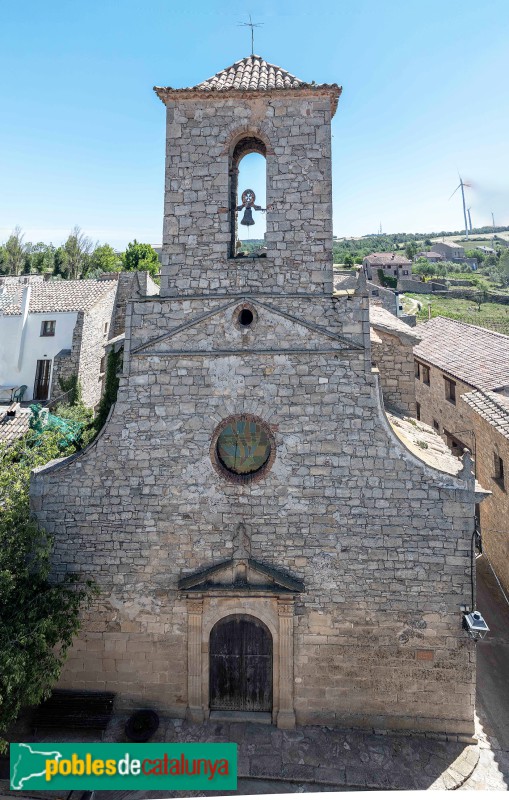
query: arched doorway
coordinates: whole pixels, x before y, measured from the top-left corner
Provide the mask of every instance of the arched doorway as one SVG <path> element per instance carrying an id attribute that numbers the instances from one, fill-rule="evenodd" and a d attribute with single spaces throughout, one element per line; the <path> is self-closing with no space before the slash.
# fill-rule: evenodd
<path id="1" fill-rule="evenodd" d="M 271 712 L 273 703 L 272 679 L 273 667 L 273 646 L 271 633 L 261 621 L 253 617 L 244 615 L 232 615 L 217 622 L 211 630 L 209 646 L 210 672 L 209 692 L 211 710 L 231 710 Z"/>

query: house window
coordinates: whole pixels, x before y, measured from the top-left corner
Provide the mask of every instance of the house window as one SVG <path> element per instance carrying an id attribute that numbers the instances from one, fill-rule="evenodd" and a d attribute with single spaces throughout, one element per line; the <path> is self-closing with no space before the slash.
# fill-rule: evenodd
<path id="1" fill-rule="evenodd" d="M 403 270 L 403 273 L 402 274 L 406 276 L 409 274 L 408 270 Z"/>
<path id="2" fill-rule="evenodd" d="M 41 326 L 41 331 L 40 336 L 55 336 L 56 320 L 43 320 Z"/>
<path id="3" fill-rule="evenodd" d="M 435 418 L 433 421 L 433 428 L 437 431 L 439 432 L 440 428 L 439 423 Z"/>
<path id="4" fill-rule="evenodd" d="M 444 376 L 445 392 L 445 398 L 453 404 L 456 404 L 456 383 L 449 379 Z"/>
<path id="5" fill-rule="evenodd" d="M 416 418 L 419 422 L 421 419 L 421 406 L 419 402 L 416 402 Z"/>
<path id="6" fill-rule="evenodd" d="M 104 325 L 104 334 L 105 336 L 108 332 L 108 328 L 109 326 L 108 322 L 105 322 Z"/>
<path id="7" fill-rule="evenodd" d="M 421 366 L 419 362 L 415 360 L 414 363 L 414 372 L 415 378 L 419 379 L 420 377 L 420 366 Z"/>
<path id="8" fill-rule="evenodd" d="M 494 480 L 501 488 L 505 488 L 504 475 L 504 462 L 502 458 L 496 453 L 494 455 L 494 465 L 495 469 Z"/>
<path id="9" fill-rule="evenodd" d="M 107 356 L 103 355 L 100 361 L 100 374 L 103 374 L 105 371 L 105 367 L 106 357 Z"/>
<path id="10" fill-rule="evenodd" d="M 430 369 L 428 366 L 422 365 L 422 380 L 424 384 L 429 386 L 430 384 Z"/>

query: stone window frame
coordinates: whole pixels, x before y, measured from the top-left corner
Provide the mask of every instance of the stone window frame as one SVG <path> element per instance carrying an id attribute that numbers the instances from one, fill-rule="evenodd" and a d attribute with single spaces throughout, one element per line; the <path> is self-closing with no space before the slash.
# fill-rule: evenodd
<path id="1" fill-rule="evenodd" d="M 248 302 L 244 302 L 237 306 L 235 308 L 232 315 L 233 323 L 237 329 L 243 332 L 250 330 L 254 327 L 258 320 L 258 313 L 254 305 Z M 240 323 L 239 318 L 243 310 L 249 310 L 253 314 L 253 318 L 252 322 L 248 325 L 244 325 Z"/>
<path id="2" fill-rule="evenodd" d="M 422 381 L 424 385 L 430 386 L 431 382 L 430 377 L 431 379 L 431 372 L 430 367 L 424 364 L 421 364 L 422 368 Z"/>
<path id="3" fill-rule="evenodd" d="M 222 420 L 216 427 L 213 433 L 209 450 L 210 460 L 216 472 L 224 479 L 233 484 L 249 484 L 257 482 L 263 479 L 271 469 L 274 463 L 276 456 L 276 440 L 271 425 L 261 418 L 253 414 L 241 413 L 230 415 Z M 254 422 L 263 426 L 268 436 L 270 444 L 270 453 L 268 458 L 264 465 L 257 471 L 253 473 L 242 475 L 231 472 L 221 463 L 217 453 L 217 442 L 221 432 L 230 424 L 237 419 L 245 419 L 250 422 Z"/>
<path id="4" fill-rule="evenodd" d="M 295 615 L 293 598 L 286 597 L 212 596 L 187 597 L 188 623 L 188 702 L 186 716 L 191 721 L 200 723 L 210 717 L 209 693 L 210 666 L 209 651 L 210 633 L 217 622 L 233 615 L 251 616 L 263 623 L 271 633 L 273 648 L 273 699 L 272 722 L 281 728 L 294 728 L 296 721 L 294 705 L 294 623 Z"/>
<path id="5" fill-rule="evenodd" d="M 414 359 L 414 377 L 419 380 L 421 376 L 421 366 L 420 362 L 416 359 Z"/>
<path id="6" fill-rule="evenodd" d="M 494 471 L 493 480 L 501 489 L 505 490 L 505 482 L 504 461 L 498 452 L 494 451 Z"/>
<path id="7" fill-rule="evenodd" d="M 444 382 L 445 399 L 452 404 L 456 406 L 456 381 L 450 378 L 443 374 Z"/>

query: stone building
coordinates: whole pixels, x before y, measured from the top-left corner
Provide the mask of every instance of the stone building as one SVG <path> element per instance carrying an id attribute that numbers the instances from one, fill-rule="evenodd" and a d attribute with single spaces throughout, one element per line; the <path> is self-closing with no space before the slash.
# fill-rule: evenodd
<path id="1" fill-rule="evenodd" d="M 401 279 L 411 279 L 412 273 L 412 262 L 405 257 L 392 252 L 381 252 L 372 254 L 363 258 L 363 266 L 367 279 L 376 283 L 380 283 L 378 274 L 378 270 L 382 270 L 385 276 L 398 280 Z"/>
<path id="2" fill-rule="evenodd" d="M 61 679 L 61 686 L 117 691 L 118 708 L 150 705 L 174 716 L 201 720 L 234 711 L 284 727 L 310 723 L 472 735 L 474 728 L 475 650 L 462 628 L 461 604 L 470 603 L 471 541 L 476 490 L 469 457 L 445 467 L 425 463 L 388 422 L 383 406 L 377 369 L 372 367 L 368 295 L 363 274 L 354 288 L 332 292 L 331 122 L 341 91 L 338 86 L 305 82 L 253 55 L 188 89 L 157 88 L 167 112 L 167 155 L 161 295 L 131 300 L 127 309 L 124 369 L 116 405 L 100 436 L 84 452 L 34 471 L 31 503 L 40 523 L 55 534 L 54 569 L 57 575 L 71 569 L 96 578 L 102 593 L 85 620 Z M 248 187 L 236 185 L 240 159 L 251 151 L 266 156 L 266 258 L 235 258 L 240 191 L 246 199 Z"/>
<path id="3" fill-rule="evenodd" d="M 125 311 L 127 299 L 140 293 L 144 296 L 155 294 L 160 290 L 146 271 L 145 272 L 106 273 L 98 279 L 76 280 L 43 280 L 43 276 L 22 276 L 18 278 L 4 278 L 0 286 L 0 390 L 5 386 L 7 399 L 14 386 L 27 385 L 24 399 L 42 402 L 55 399 L 64 394 L 60 381 L 75 375 L 81 383 L 84 404 L 93 407 L 98 403 L 102 392 L 106 347 L 109 340 L 123 333 L 125 326 Z"/>
<path id="4" fill-rule="evenodd" d="M 467 446 L 474 455 L 476 475 L 483 487 L 492 493 L 478 509 L 483 550 L 504 586 L 509 592 L 509 529 L 506 523 L 509 511 L 507 470 L 509 463 L 509 336 L 454 320 L 438 317 L 418 327 L 421 341 L 414 349 L 416 394 L 418 417 L 431 426 L 443 437 L 453 452 L 459 454 Z"/>
<path id="5" fill-rule="evenodd" d="M 32 281 L 6 284 L 0 298 L 0 384 L 5 387 L 26 386 L 24 400 L 44 401 L 63 394 L 58 378 L 76 374 L 82 384 L 84 402 L 91 406 L 98 402 L 101 390 L 100 366 L 111 323 L 116 289 L 116 283 L 93 280 L 58 281 Z"/>
<path id="6" fill-rule="evenodd" d="M 419 333 L 381 306 L 370 303 L 369 310 L 371 329 L 370 337 L 371 341 L 372 363 L 379 369 L 381 386 L 384 403 L 387 408 L 401 412 L 411 417 L 416 417 L 416 408 L 413 347 L 420 341 Z"/>

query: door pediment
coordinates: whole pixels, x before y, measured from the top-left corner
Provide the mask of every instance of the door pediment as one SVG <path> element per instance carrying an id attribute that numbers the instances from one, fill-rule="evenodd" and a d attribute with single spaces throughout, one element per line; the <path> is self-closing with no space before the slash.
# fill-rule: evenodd
<path id="1" fill-rule="evenodd" d="M 178 587 L 181 592 L 192 594 L 198 593 L 207 594 L 236 594 L 240 593 L 251 594 L 288 594 L 292 595 L 305 591 L 304 582 L 276 568 L 265 565 L 251 558 L 235 558 L 196 572 L 179 580 Z"/>

